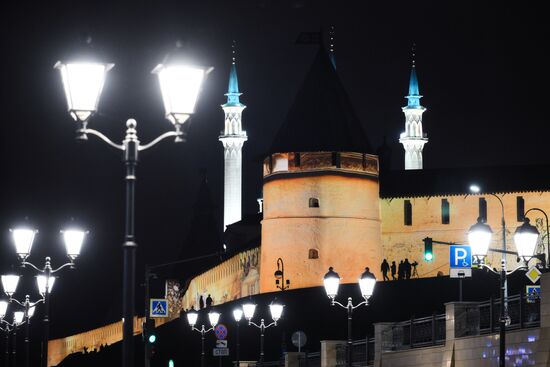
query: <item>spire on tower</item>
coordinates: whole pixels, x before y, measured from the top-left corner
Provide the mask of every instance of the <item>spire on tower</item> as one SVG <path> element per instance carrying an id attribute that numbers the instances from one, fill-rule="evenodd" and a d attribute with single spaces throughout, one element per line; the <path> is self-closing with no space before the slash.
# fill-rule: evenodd
<path id="1" fill-rule="evenodd" d="M 421 107 L 420 104 L 420 98 L 422 97 L 419 92 L 419 88 L 417 76 L 416 71 L 415 58 L 416 46 L 413 42 L 412 51 L 412 64 L 410 77 L 409 88 L 409 93 L 407 97 L 408 101 L 408 108 L 417 108 Z"/>
<path id="2" fill-rule="evenodd" d="M 228 92 L 224 95 L 227 96 L 227 102 L 224 106 L 241 106 L 239 96 L 243 93 L 239 93 L 238 80 L 236 66 L 236 41 L 233 41 L 232 46 L 232 62 L 230 70 L 228 88 Z"/>
<path id="3" fill-rule="evenodd" d="M 332 25 L 329 30 L 329 56 L 334 69 L 336 69 L 335 52 L 335 27 L 336 26 Z"/>

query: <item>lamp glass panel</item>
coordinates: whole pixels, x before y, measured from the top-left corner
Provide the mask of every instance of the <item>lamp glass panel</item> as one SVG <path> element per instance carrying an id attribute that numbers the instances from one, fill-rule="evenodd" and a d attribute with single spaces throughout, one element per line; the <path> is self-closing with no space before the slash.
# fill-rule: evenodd
<path id="1" fill-rule="evenodd" d="M 187 319 L 190 326 L 194 326 L 197 322 L 198 318 L 198 313 L 196 312 L 188 312 L 187 315 Z"/>
<path id="2" fill-rule="evenodd" d="M 16 249 L 16 253 L 23 258 L 27 257 L 31 253 L 32 246 L 36 232 L 34 229 L 21 228 L 17 228 L 12 230 L 12 235 Z"/>
<path id="3" fill-rule="evenodd" d="M 362 296 L 366 299 L 370 298 L 372 296 L 376 283 L 376 279 L 374 278 L 368 277 L 364 277 L 359 280 L 359 284 Z"/>
<path id="4" fill-rule="evenodd" d="M 209 312 L 208 315 L 211 326 L 213 327 L 218 324 L 219 320 L 221 314 L 218 312 L 212 311 L 214 312 Z"/>
<path id="5" fill-rule="evenodd" d="M 253 317 L 255 312 L 256 304 L 250 303 L 245 303 L 247 304 L 243 304 L 242 308 L 243 308 L 244 315 L 247 320 L 251 320 Z"/>
<path id="6" fill-rule="evenodd" d="M 18 283 L 20 278 L 19 275 L 2 275 L 1 279 L 2 281 L 2 285 L 5 293 L 10 296 L 14 294 L 16 291 Z"/>
<path id="7" fill-rule="evenodd" d="M 0 319 L 3 319 L 5 316 L 7 311 L 8 303 L 7 301 L 0 301 Z"/>
<path id="8" fill-rule="evenodd" d="M 529 232 L 516 232 L 514 236 L 514 241 L 516 245 L 518 256 L 525 258 L 529 258 L 533 256 L 537 245 L 539 235 L 537 233 Z"/>
<path id="9" fill-rule="evenodd" d="M 323 279 L 325 290 L 327 294 L 327 296 L 331 298 L 335 298 L 338 292 L 339 285 L 340 281 L 340 278 L 336 277 L 327 277 Z"/>
<path id="10" fill-rule="evenodd" d="M 80 255 L 81 248 L 86 234 L 86 232 L 81 230 L 72 229 L 70 230 L 66 230 L 62 232 L 67 254 L 70 258 L 74 259 Z"/>
<path id="11" fill-rule="evenodd" d="M 22 311 L 16 311 L 18 312 L 14 312 L 14 322 L 17 324 L 21 324 L 23 322 L 24 316 L 24 312 Z"/>
<path id="12" fill-rule="evenodd" d="M 239 308 L 234 310 L 233 309 L 233 314 L 235 321 L 239 322 L 242 318 L 243 314 L 243 310 Z"/>
<path id="13" fill-rule="evenodd" d="M 75 111 L 79 119 L 86 120 L 92 113 L 96 112 L 99 100 L 105 81 L 107 72 L 110 68 L 108 64 L 94 63 L 69 63 L 67 64 L 58 64 L 57 67 L 60 71 L 68 105 L 69 111 Z"/>
<path id="14" fill-rule="evenodd" d="M 203 80 L 205 75 L 205 70 L 201 68 L 177 65 L 157 66 L 160 87 L 167 116 L 174 115 L 189 115 L 194 113 L 195 107 Z"/>
<path id="15" fill-rule="evenodd" d="M 284 306 L 281 304 L 276 304 L 276 303 L 270 305 L 270 312 L 273 320 L 276 321 L 280 319 L 283 311 Z"/>
<path id="16" fill-rule="evenodd" d="M 31 305 L 29 308 L 28 312 L 28 316 L 29 318 L 33 317 L 34 314 L 36 310 L 36 305 Z"/>
<path id="17" fill-rule="evenodd" d="M 472 253 L 473 256 L 484 257 L 487 255 L 488 249 L 491 241 L 492 233 L 487 231 L 475 229 L 468 232 L 468 240 L 471 247 Z"/>
<path id="18" fill-rule="evenodd" d="M 44 295 L 46 291 L 46 286 L 48 289 L 48 294 L 51 293 L 55 282 L 56 277 L 52 276 L 48 277 L 44 275 L 40 275 L 36 277 L 37 281 L 37 285 L 39 290 L 40 295 Z"/>

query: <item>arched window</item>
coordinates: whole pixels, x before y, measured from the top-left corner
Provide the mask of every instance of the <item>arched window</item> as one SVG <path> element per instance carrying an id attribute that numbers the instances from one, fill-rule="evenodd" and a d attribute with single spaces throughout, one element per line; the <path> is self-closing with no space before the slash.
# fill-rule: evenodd
<path id="1" fill-rule="evenodd" d="M 309 198 L 309 207 L 312 208 L 319 208 L 319 199 L 317 198 Z"/>
<path id="2" fill-rule="evenodd" d="M 319 258 L 319 254 L 317 249 L 309 249 L 308 255 L 308 259 L 317 259 Z"/>

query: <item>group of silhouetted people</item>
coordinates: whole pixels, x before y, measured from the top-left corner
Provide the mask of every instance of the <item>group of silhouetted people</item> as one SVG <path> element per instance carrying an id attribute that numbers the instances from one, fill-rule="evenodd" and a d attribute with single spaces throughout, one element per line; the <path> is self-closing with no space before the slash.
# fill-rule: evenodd
<path id="1" fill-rule="evenodd" d="M 385 258 L 381 265 L 381 271 L 383 275 L 383 281 L 390 281 L 388 274 L 389 271 L 391 274 L 392 280 L 396 280 L 411 279 L 412 276 L 418 276 L 416 269 L 418 263 L 415 261 L 411 264 L 407 258 L 405 260 L 401 260 L 397 266 L 395 261 L 392 261 L 391 266 Z"/>
<path id="2" fill-rule="evenodd" d="M 208 294 L 208 297 L 204 298 L 203 299 L 203 295 L 200 295 L 199 302 L 199 308 L 202 309 L 209 307 L 212 305 L 213 301 L 210 294 Z"/>

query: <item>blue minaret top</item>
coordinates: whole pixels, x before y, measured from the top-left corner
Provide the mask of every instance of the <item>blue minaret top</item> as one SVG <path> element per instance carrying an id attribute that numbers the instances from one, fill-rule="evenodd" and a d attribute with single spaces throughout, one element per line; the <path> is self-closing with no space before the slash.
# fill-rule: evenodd
<path id="1" fill-rule="evenodd" d="M 410 76 L 409 87 L 409 94 L 405 97 L 408 99 L 408 103 L 407 108 L 421 108 L 420 101 L 421 96 L 419 92 L 419 88 L 417 76 L 416 72 L 415 59 L 415 47 L 413 44 L 412 57 L 412 67 Z"/>
<path id="2" fill-rule="evenodd" d="M 242 93 L 239 92 L 238 83 L 237 71 L 236 66 L 236 57 L 235 42 L 233 42 L 232 51 L 232 64 L 230 70 L 228 87 L 228 91 L 225 95 L 227 96 L 227 103 L 223 106 L 244 106 L 240 102 L 239 97 Z"/>

